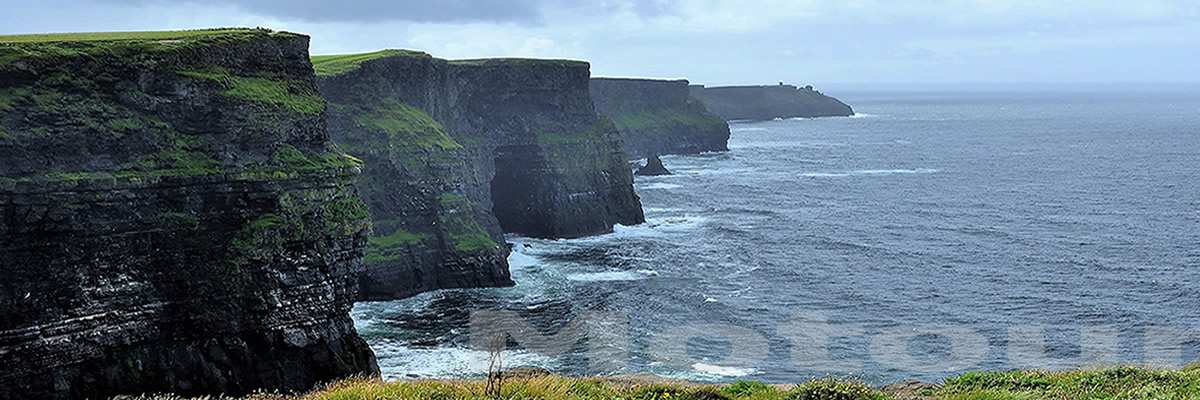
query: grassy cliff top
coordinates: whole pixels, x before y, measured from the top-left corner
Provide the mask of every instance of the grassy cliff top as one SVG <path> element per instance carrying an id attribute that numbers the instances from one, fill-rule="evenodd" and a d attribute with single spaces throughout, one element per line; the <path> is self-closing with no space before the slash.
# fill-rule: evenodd
<path id="1" fill-rule="evenodd" d="M 317 75 L 323 76 L 338 75 L 358 69 L 363 62 L 378 59 L 392 57 L 411 57 L 432 58 L 429 54 L 417 51 L 393 49 L 387 49 L 366 53 L 327 55 L 315 55 L 310 57 L 312 63 Z"/>
<path id="2" fill-rule="evenodd" d="M 854 382 L 824 379 L 793 385 L 772 385 L 751 381 L 741 381 L 724 385 L 708 385 L 648 377 L 577 378 L 535 374 L 526 376 L 519 374 L 505 378 L 499 387 L 499 393 L 488 393 L 486 380 L 415 381 L 383 382 L 371 379 L 354 379 L 333 384 L 305 395 L 267 397 L 271 400 L 369 400 L 467 399 L 624 400 L 1013 400 L 1058 399 L 1200 399 L 1200 369 L 1194 366 L 1181 370 L 1155 370 L 1127 367 L 1094 370 L 1059 372 L 1025 371 L 1001 372 L 974 372 L 950 378 L 938 385 L 895 386 L 878 389 Z M 151 398 L 165 400 L 175 397 Z"/>
<path id="3" fill-rule="evenodd" d="M 537 65 L 551 65 L 581 67 L 589 66 L 589 62 L 577 60 L 557 59 L 512 58 L 484 58 L 482 59 L 474 59 L 450 60 L 449 63 L 453 65 L 472 66 L 514 66 Z"/>
<path id="4" fill-rule="evenodd" d="M 167 40 L 179 40 L 203 37 L 211 37 L 259 33 L 294 35 L 286 32 L 277 32 L 260 28 L 218 28 L 214 29 L 181 30 L 173 31 L 148 31 L 56 33 L 5 35 L 0 35 L 0 43 L 39 43 L 62 42 L 109 41 L 144 40 L 160 41 Z"/>
<path id="5" fill-rule="evenodd" d="M 675 79 L 665 79 L 643 78 L 617 77 L 592 77 L 591 81 L 617 82 L 640 83 L 661 83 L 666 84 L 666 83 L 690 85 L 690 82 L 686 79 L 679 78 Z"/>

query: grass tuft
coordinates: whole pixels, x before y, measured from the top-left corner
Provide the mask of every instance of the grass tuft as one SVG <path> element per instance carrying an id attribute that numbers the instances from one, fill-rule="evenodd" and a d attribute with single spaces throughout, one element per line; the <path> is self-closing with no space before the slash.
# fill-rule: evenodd
<path id="1" fill-rule="evenodd" d="M 321 114 L 325 108 L 325 101 L 315 93 L 309 85 L 284 79 L 260 77 L 248 77 L 235 75 L 223 69 L 213 68 L 204 70 L 186 70 L 178 71 L 179 75 L 197 79 L 212 81 L 221 84 L 224 88 L 223 94 L 228 97 L 265 104 L 279 106 L 291 111 L 303 114 Z"/>

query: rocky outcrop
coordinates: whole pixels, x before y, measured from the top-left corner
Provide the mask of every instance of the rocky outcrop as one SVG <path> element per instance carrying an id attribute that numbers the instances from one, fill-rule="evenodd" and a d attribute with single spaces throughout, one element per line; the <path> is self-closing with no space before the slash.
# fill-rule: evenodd
<path id="1" fill-rule="evenodd" d="M 625 151 L 633 158 L 644 158 L 659 154 L 694 154 L 712 151 L 726 151 L 730 132 L 725 121 L 708 111 L 705 106 L 689 95 L 689 84 L 687 80 L 663 80 L 616 78 L 592 78 L 590 85 L 591 95 L 597 111 L 613 120 L 622 136 Z"/>
<path id="2" fill-rule="evenodd" d="M 815 90 L 810 85 L 800 88 L 790 85 L 747 86 L 709 87 L 698 85 L 691 86 L 691 95 L 702 102 L 713 112 L 726 120 L 766 120 L 775 118 L 849 116 L 854 114 L 852 108 L 834 97 L 827 96 Z"/>
<path id="3" fill-rule="evenodd" d="M 433 59 L 425 54 L 388 50 L 364 55 L 313 57 L 318 70 L 319 86 L 330 103 L 330 132 L 342 148 L 365 162 L 364 173 L 356 184 L 371 213 L 375 226 L 365 261 L 367 273 L 361 276 L 361 296 L 368 300 L 398 299 L 434 289 L 506 286 L 513 285 L 506 260 L 508 252 L 495 217 L 466 199 L 466 192 L 479 184 L 468 164 L 468 150 L 448 135 L 445 127 L 422 108 L 443 100 L 425 94 L 440 89 L 443 78 L 431 76 Z"/>
<path id="4" fill-rule="evenodd" d="M 223 30 L 75 36 L 0 37 L 0 150 L 0 356 L 0 398 L 103 398 L 120 393 L 169 392 L 180 394 L 245 393 L 255 390 L 303 390 L 323 381 L 378 372 L 372 352 L 355 331 L 349 315 L 369 228 L 368 212 L 352 186 L 361 164 L 332 147 L 327 135 L 324 108 L 311 73 L 305 36 L 261 30 Z"/>
<path id="5" fill-rule="evenodd" d="M 635 175 L 642 176 L 654 176 L 671 175 L 670 171 L 666 169 L 658 155 L 653 155 L 647 159 L 646 165 L 640 167 L 636 170 Z"/>
<path id="6" fill-rule="evenodd" d="M 644 221 L 614 126 L 595 112 L 588 94 L 589 64 L 575 61 L 511 59 L 448 61 L 417 52 L 387 50 L 374 53 L 315 57 L 322 92 L 331 102 L 331 125 L 335 139 L 351 153 L 368 161 L 360 187 L 376 223 L 376 237 L 371 240 L 363 286 L 368 299 L 396 298 L 440 288 L 511 285 L 505 261 L 504 231 L 552 239 L 610 232 L 614 224 L 635 224 Z"/>

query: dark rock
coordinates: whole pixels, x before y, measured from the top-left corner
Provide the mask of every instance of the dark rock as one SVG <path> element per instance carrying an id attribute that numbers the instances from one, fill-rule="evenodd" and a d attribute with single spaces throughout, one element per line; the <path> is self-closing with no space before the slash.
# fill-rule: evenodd
<path id="1" fill-rule="evenodd" d="M 852 108 L 839 100 L 825 95 L 807 86 L 800 88 L 790 85 L 748 86 L 710 87 L 699 85 L 691 85 L 691 95 L 705 104 L 707 108 L 725 120 L 767 120 L 775 118 L 849 116 L 854 114 Z"/>
<path id="2" fill-rule="evenodd" d="M 706 109 L 700 102 L 689 95 L 688 80 L 663 80 L 616 78 L 592 78 L 590 86 L 591 95 L 598 112 L 612 119 L 621 133 L 625 151 L 633 158 L 643 158 L 658 154 L 694 154 L 713 151 L 726 151 L 730 132 L 726 122 Z"/>
<path id="3" fill-rule="evenodd" d="M 658 155 L 654 155 L 649 158 L 646 165 L 637 169 L 634 175 L 643 176 L 652 176 L 671 175 L 670 171 L 666 169 Z"/>
<path id="4" fill-rule="evenodd" d="M 419 106 L 442 102 L 442 98 L 413 98 L 446 82 L 433 69 L 434 60 L 426 54 L 392 50 L 371 54 L 377 57 L 352 69 L 335 73 L 320 72 L 326 65 L 317 57 L 318 84 L 330 104 L 330 129 L 333 138 L 344 150 L 365 161 L 364 172 L 356 184 L 371 212 L 375 227 L 365 260 L 366 272 L 361 278 L 361 298 L 369 300 L 399 299 L 435 289 L 513 286 L 506 259 L 509 251 L 494 215 L 466 198 L 468 192 L 479 192 L 475 169 L 468 164 L 469 150 L 449 136 L 445 127 Z"/>
<path id="5" fill-rule="evenodd" d="M 356 333 L 349 315 L 369 228 L 368 212 L 351 185 L 361 165 L 334 149 L 327 138 L 324 109 L 307 60 L 308 37 L 262 30 L 238 30 L 160 40 L 104 40 L 0 45 L 0 171 L 0 363 L 0 398 L 106 398 L 113 395 L 164 391 L 185 395 L 246 393 L 260 389 L 290 391 L 305 390 L 318 383 L 378 371 L 372 351 Z"/>
<path id="6" fill-rule="evenodd" d="M 335 140 L 368 163 L 360 187 L 376 222 L 376 235 L 367 258 L 368 270 L 362 285 L 367 299 L 397 298 L 439 288 L 511 285 L 505 258 L 509 248 L 501 245 L 504 231 L 549 238 L 575 237 L 610 232 L 614 224 L 637 224 L 644 220 L 615 127 L 595 113 L 588 92 L 589 64 L 575 61 L 510 59 L 446 61 L 419 52 L 390 50 L 353 56 L 354 64 L 340 64 L 339 58 L 316 58 L 322 92 L 331 102 L 331 124 Z M 379 241 L 400 231 L 404 240 Z"/>

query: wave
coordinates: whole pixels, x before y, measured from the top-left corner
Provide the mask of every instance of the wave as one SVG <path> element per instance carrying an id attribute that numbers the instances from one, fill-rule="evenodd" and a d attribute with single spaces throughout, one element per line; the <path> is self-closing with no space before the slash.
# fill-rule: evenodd
<path id="1" fill-rule="evenodd" d="M 681 185 L 668 183 L 657 182 L 653 183 L 650 183 L 635 185 L 638 189 L 653 190 L 665 190 L 676 189 L 682 187 Z"/>
<path id="2" fill-rule="evenodd" d="M 818 172 L 802 173 L 798 176 L 809 177 L 839 177 L 870 176 L 898 175 L 907 174 L 928 174 L 941 172 L 937 169 L 920 168 L 918 169 L 884 169 L 858 170 L 842 172 Z"/>
<path id="3" fill-rule="evenodd" d="M 659 274 L 655 271 L 645 270 L 638 270 L 636 271 L 613 271 L 570 274 L 566 276 L 567 280 L 582 282 L 605 282 L 628 281 L 633 281 L 646 279 Z"/>
<path id="4" fill-rule="evenodd" d="M 445 378 L 452 377 L 461 378 L 476 377 L 486 375 L 490 355 L 488 351 L 470 349 L 461 347 L 420 348 L 392 342 L 371 343 L 376 354 L 384 379 L 389 380 L 420 378 Z M 558 364 L 552 357 L 520 350 L 506 350 L 501 353 L 506 367 L 534 367 L 553 370 Z"/>
<path id="5" fill-rule="evenodd" d="M 694 370 L 703 374 L 725 377 L 743 377 L 757 373 L 757 370 L 750 368 L 742 368 L 721 366 L 702 363 L 695 363 L 690 367 Z"/>

